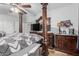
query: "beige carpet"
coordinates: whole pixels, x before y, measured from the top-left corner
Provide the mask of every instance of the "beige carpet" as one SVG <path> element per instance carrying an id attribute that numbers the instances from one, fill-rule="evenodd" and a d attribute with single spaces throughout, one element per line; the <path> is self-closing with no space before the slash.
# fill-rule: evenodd
<path id="1" fill-rule="evenodd" d="M 69 54 L 58 51 L 57 51 L 54 49 L 49 49 L 49 56 L 71 56 Z"/>

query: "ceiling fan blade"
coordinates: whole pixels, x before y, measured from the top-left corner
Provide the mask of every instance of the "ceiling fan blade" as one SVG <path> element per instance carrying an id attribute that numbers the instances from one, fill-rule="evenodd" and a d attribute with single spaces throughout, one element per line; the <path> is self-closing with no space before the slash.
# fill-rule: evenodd
<path id="1" fill-rule="evenodd" d="M 15 3 L 21 7 L 26 8 L 31 8 L 31 5 L 26 3 Z"/>
<path id="2" fill-rule="evenodd" d="M 16 4 L 9 4 L 17 8 L 25 14 L 27 14 L 26 10 L 18 5 Z"/>
<path id="3" fill-rule="evenodd" d="M 26 14 L 29 13 L 33 15 L 29 10 L 25 9 L 22 7 L 20 7 L 18 3 L 7 3 L 9 4 L 5 3 L 3 3 L 1 4 L 7 5 L 11 5 L 12 7 L 16 7 L 17 8 L 21 11 Z M 32 5 L 28 5 L 26 6 L 30 8 L 31 6 Z M 25 7 L 25 6 L 24 5 L 24 7 Z"/>
<path id="4" fill-rule="evenodd" d="M 20 5 L 24 8 L 31 8 L 31 5 Z"/>

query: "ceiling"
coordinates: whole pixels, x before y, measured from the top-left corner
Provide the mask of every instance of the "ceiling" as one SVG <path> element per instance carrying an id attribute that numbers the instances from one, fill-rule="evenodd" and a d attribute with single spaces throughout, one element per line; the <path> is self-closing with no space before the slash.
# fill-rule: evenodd
<path id="1" fill-rule="evenodd" d="M 41 12 L 41 4 L 39 3 L 28 3 L 33 7 L 29 8 L 26 8 L 26 12 L 27 11 L 33 15 L 35 16 Z M 49 11 L 55 9 L 67 6 L 73 4 L 71 3 L 49 3 L 48 5 L 48 9 Z M 2 3 L 0 5 L 0 14 L 9 14 L 10 13 L 10 9 L 12 6 L 8 4 Z"/>

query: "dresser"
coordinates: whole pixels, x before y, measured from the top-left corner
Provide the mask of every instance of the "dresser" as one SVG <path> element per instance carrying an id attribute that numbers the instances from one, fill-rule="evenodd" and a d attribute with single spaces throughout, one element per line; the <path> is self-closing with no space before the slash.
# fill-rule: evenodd
<path id="1" fill-rule="evenodd" d="M 56 38 L 55 43 L 56 50 L 58 50 L 72 55 L 79 55 L 79 54 L 76 49 L 77 39 L 77 35 L 63 35 L 59 34 L 61 35 L 56 34 L 56 36 L 55 40 Z"/>

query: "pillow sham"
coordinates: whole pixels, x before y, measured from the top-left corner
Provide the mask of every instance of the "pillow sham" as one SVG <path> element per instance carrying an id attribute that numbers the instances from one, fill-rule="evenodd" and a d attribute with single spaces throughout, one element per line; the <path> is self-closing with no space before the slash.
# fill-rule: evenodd
<path id="1" fill-rule="evenodd" d="M 0 53 L 5 53 L 8 48 L 9 48 L 9 45 L 5 44 L 4 44 L 0 46 Z"/>
<path id="2" fill-rule="evenodd" d="M 12 43 L 8 43 L 9 47 L 12 53 L 13 51 L 13 53 L 19 51 L 21 48 L 20 43 L 19 45 L 18 41 Z"/>
<path id="3" fill-rule="evenodd" d="M 20 40 L 19 43 L 21 47 L 21 49 L 22 49 L 28 46 L 28 45 L 25 40 Z"/>
<path id="4" fill-rule="evenodd" d="M 13 40 L 15 39 L 11 37 L 3 39 L 8 43 L 12 43 L 16 41 L 17 40 Z"/>

